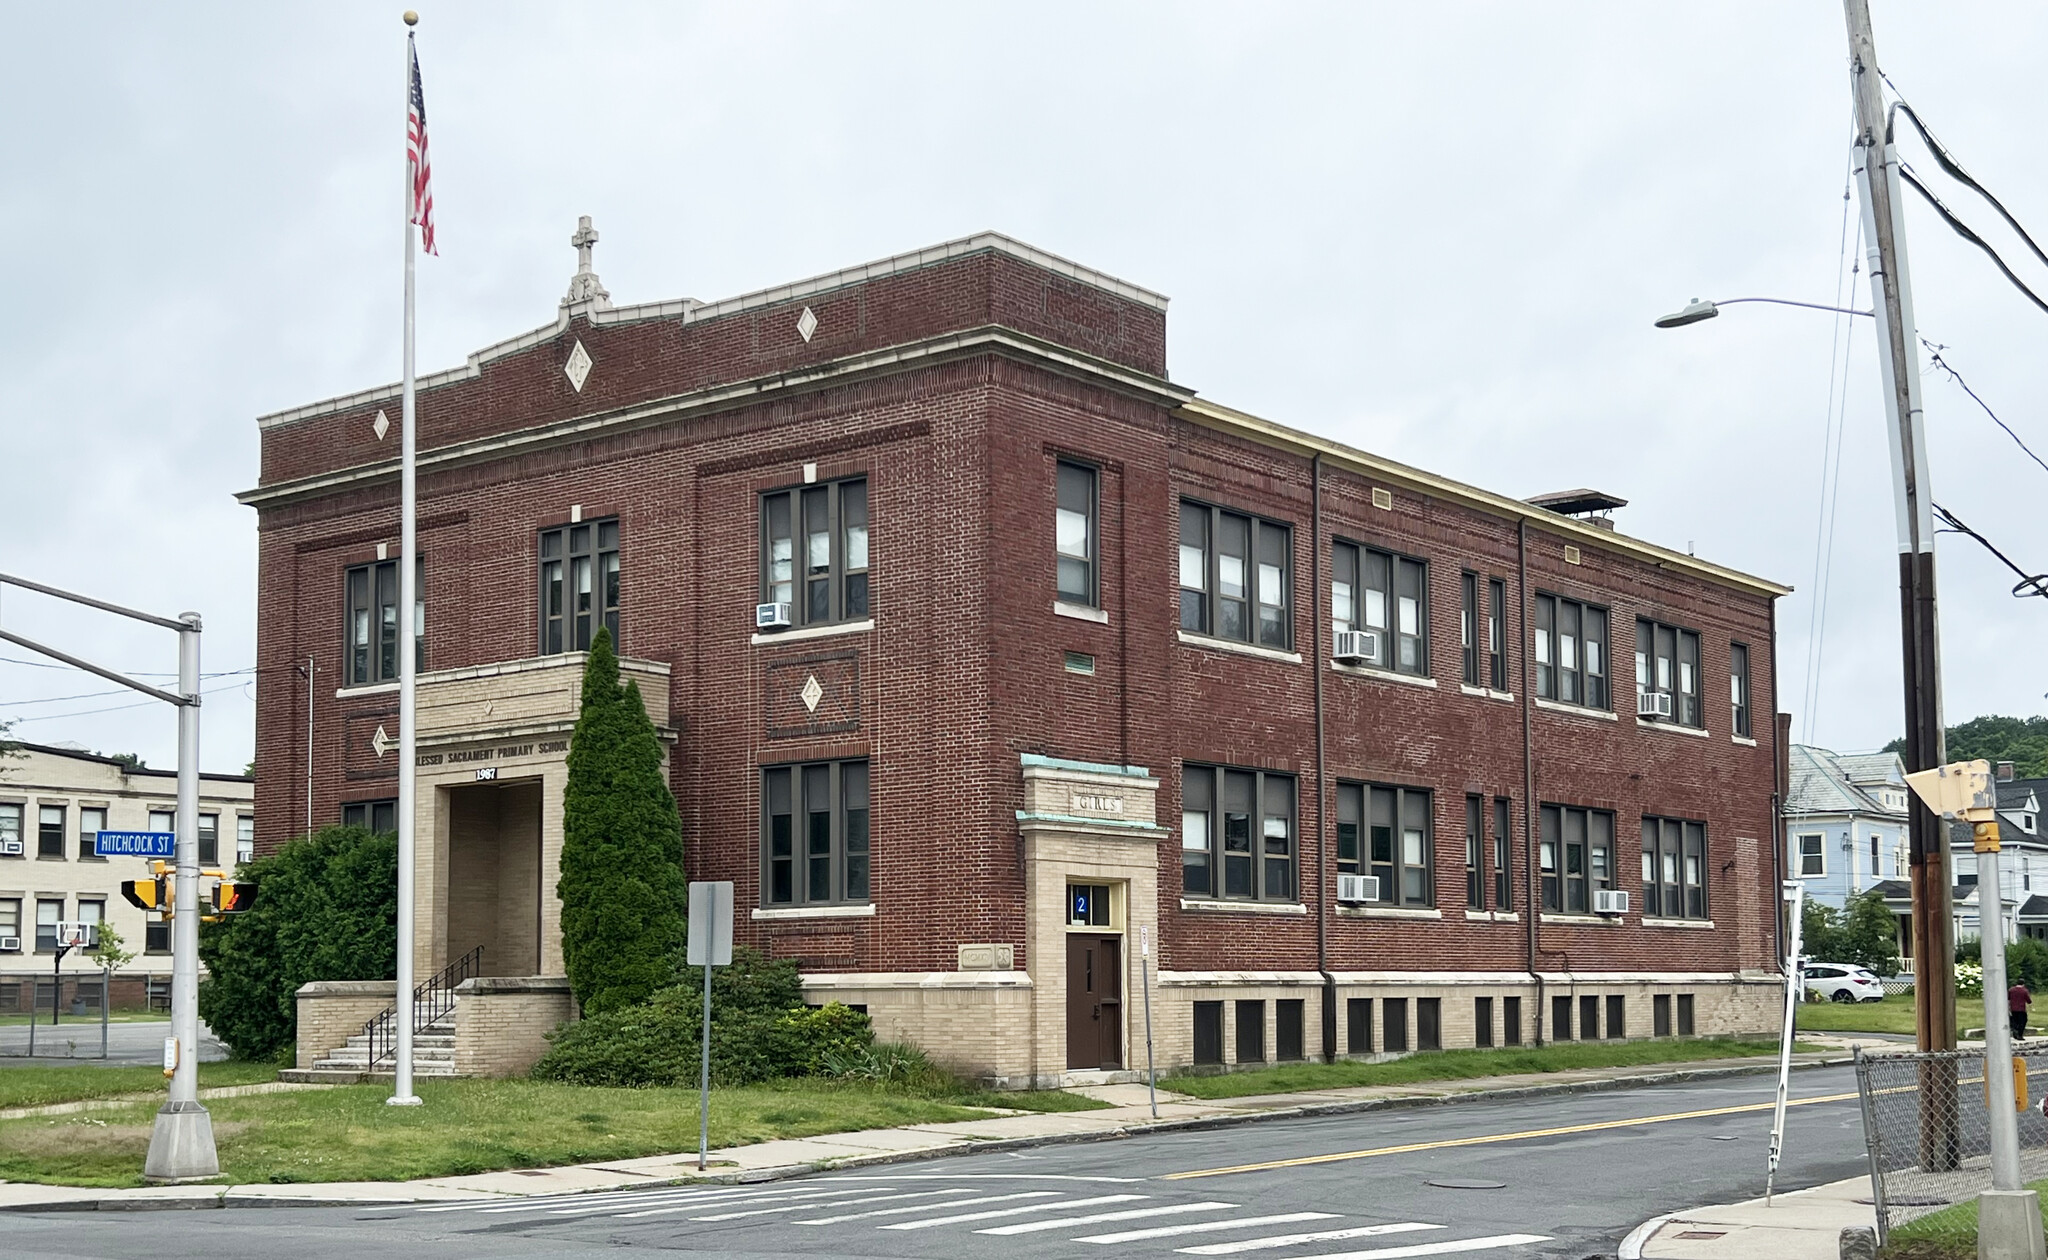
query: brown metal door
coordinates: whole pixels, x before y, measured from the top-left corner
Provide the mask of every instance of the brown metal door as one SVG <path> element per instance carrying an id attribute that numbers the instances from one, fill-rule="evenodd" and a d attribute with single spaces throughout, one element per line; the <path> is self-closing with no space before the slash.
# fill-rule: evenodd
<path id="1" fill-rule="evenodd" d="M 1121 1067 L 1121 1032 L 1120 938 L 1070 934 L 1068 938 L 1067 1065 L 1070 1069 L 1112 1069 Z"/>

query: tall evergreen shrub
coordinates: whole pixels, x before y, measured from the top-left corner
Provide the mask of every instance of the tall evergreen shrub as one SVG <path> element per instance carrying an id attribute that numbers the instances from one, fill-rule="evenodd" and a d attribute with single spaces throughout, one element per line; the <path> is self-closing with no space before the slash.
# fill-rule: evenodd
<path id="1" fill-rule="evenodd" d="M 643 1003 L 653 993 L 674 983 L 683 960 L 687 895 L 679 817 L 662 768 L 662 749 L 636 684 L 622 682 L 609 632 L 601 628 L 593 639 L 584 676 L 581 709 L 572 737 L 563 810 L 564 833 L 558 886 L 564 959 L 574 993 L 586 1016 Z"/>

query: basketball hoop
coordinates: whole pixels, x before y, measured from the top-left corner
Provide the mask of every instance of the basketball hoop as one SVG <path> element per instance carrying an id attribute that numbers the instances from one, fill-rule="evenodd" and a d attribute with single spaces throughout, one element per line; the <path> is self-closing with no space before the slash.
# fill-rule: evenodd
<path id="1" fill-rule="evenodd" d="M 79 921 L 62 921 L 57 924 L 57 943 L 60 948 L 91 948 L 96 937 L 96 924 Z"/>

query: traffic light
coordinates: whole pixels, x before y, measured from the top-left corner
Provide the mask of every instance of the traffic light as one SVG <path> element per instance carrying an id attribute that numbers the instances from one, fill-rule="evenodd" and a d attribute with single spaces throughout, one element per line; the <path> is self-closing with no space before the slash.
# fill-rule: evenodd
<path id="1" fill-rule="evenodd" d="M 256 885 L 248 882 L 238 882 L 222 879 L 214 886 L 212 899 L 214 911 L 218 914 L 238 913 L 250 909 L 256 897 Z"/>
<path id="2" fill-rule="evenodd" d="M 168 920 L 172 910 L 168 877 L 159 875 L 154 878 L 123 881 L 121 891 L 127 901 L 141 910 L 162 914 Z"/>

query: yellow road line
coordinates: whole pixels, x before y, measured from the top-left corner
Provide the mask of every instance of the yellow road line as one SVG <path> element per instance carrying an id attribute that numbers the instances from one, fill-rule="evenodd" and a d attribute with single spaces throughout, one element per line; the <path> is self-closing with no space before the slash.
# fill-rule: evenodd
<path id="1" fill-rule="evenodd" d="M 1381 1156 L 1566 1135 L 1733 1114 L 1770 1110 L 1776 1105 L 1772 1101 L 1653 1116 L 1410 1144 L 1270 1161 L 1229 1167 L 1166 1174 L 1162 1179 L 1179 1180 L 1354 1160 Z M 1786 1106 L 1793 1107 L 1857 1099 L 1857 1092 L 1851 1092 L 1789 1100 Z"/>

